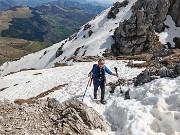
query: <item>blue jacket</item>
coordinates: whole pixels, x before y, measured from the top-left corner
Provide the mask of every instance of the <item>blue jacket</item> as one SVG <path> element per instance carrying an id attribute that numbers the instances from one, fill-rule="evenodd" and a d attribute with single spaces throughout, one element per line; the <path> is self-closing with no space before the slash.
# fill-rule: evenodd
<path id="1" fill-rule="evenodd" d="M 106 72 L 111 75 L 112 75 L 112 72 L 105 66 L 101 67 L 103 68 L 101 70 L 99 66 L 98 65 L 98 64 L 94 64 L 93 67 L 93 68 L 90 72 L 90 73 L 88 74 L 93 73 L 93 81 L 95 84 L 99 84 L 106 81 L 105 72 Z"/>

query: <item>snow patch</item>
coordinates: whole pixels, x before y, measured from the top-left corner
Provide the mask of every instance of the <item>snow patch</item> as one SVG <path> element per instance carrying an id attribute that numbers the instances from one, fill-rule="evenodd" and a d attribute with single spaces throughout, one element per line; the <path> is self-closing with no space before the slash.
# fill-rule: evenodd
<path id="1" fill-rule="evenodd" d="M 167 44 L 169 42 L 171 45 L 171 47 L 175 47 L 175 43 L 173 42 L 173 38 L 178 37 L 180 37 L 180 27 L 176 27 L 175 22 L 173 21 L 171 16 L 169 14 L 164 22 L 164 24 L 168 26 L 170 28 L 164 28 L 166 29 L 162 32 L 158 34 L 159 33 L 156 33 L 159 37 L 160 42 L 163 44 Z"/>

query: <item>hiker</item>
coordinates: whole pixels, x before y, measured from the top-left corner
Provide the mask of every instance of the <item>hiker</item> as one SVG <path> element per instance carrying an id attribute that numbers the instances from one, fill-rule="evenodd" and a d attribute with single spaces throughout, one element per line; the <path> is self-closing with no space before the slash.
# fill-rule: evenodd
<path id="1" fill-rule="evenodd" d="M 97 99 L 97 92 L 99 85 L 101 89 L 101 100 L 100 100 L 102 104 L 105 104 L 104 98 L 105 92 L 105 85 L 106 81 L 105 72 L 106 72 L 111 75 L 119 77 L 118 76 L 118 74 L 112 73 L 105 65 L 105 60 L 103 59 L 99 59 L 98 64 L 94 64 L 93 67 L 93 69 L 89 72 L 88 77 L 89 77 L 93 78 L 94 90 L 94 99 Z"/>

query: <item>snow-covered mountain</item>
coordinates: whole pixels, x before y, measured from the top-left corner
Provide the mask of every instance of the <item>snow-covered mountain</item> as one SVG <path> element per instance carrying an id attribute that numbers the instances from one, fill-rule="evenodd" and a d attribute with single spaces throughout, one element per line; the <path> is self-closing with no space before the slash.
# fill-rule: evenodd
<path id="1" fill-rule="evenodd" d="M 169 1 L 160 3 L 159 1 L 148 1 L 133 0 L 125 1 L 121 0 L 112 7 L 104 11 L 88 23 L 82 26 L 80 30 L 69 38 L 46 49 L 36 53 L 28 55 L 17 61 L 4 63 L 0 68 L 0 72 L 1 76 L 9 73 L 18 71 L 22 69 L 28 69 L 32 68 L 39 69 L 54 67 L 55 62 L 64 62 L 70 58 L 74 56 L 102 56 L 105 50 L 112 49 L 113 53 L 117 55 L 124 54 L 130 55 L 142 53 L 146 52 L 149 53 L 151 52 L 156 53 L 157 50 L 154 51 L 150 48 L 155 48 L 164 49 L 163 45 L 169 46 L 169 48 L 179 48 L 179 32 L 180 34 L 178 15 L 176 12 L 180 12 L 177 9 L 178 3 Z M 161 43 L 161 47 L 152 47 L 157 45 L 157 37 Z M 165 9 L 160 12 L 160 11 L 162 6 Z M 146 13 L 150 15 L 146 16 Z M 153 4 L 148 4 L 150 2 Z"/>
<path id="2" fill-rule="evenodd" d="M 22 69 L 27 69 L 34 68 L 39 69 L 53 67 L 55 62 L 63 62 L 69 58 L 73 56 L 74 56 L 75 52 L 78 53 L 75 55 L 82 56 L 82 55 L 89 56 L 95 56 L 100 55 L 101 57 L 103 53 L 106 49 L 110 49 L 112 44 L 114 43 L 112 36 L 114 32 L 114 30 L 118 27 L 119 23 L 119 22 L 123 22 L 124 20 L 129 18 L 132 14 L 131 8 L 132 6 L 136 1 L 137 0 L 131 0 L 127 6 L 122 8 L 120 13 L 117 15 L 116 19 L 107 19 L 107 16 L 110 9 L 108 9 L 104 11 L 93 20 L 90 21 L 86 27 L 91 27 L 86 30 L 84 29 L 85 25 L 83 26 L 82 27 L 78 33 L 73 35 L 71 40 L 67 39 L 48 48 L 39 52 L 24 57 L 17 61 L 12 62 L 8 62 L 4 64 L 0 67 L 1 72 L 1 76 L 7 74 L 11 72 L 18 71 Z M 58 48 L 62 48 L 63 53 L 57 58 L 56 57 L 56 52 Z M 90 32 L 92 31 L 93 33 Z"/>

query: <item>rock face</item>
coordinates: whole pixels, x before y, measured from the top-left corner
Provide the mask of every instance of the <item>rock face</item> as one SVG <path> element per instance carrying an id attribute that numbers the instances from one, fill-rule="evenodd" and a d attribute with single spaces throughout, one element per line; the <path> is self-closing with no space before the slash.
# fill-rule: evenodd
<path id="1" fill-rule="evenodd" d="M 178 76 L 180 76 L 180 63 L 177 63 L 175 66 L 171 67 L 167 67 L 163 66 L 160 68 L 155 68 L 155 67 L 148 69 L 146 69 L 135 78 L 134 83 L 135 86 L 141 85 L 145 83 L 151 82 L 152 80 L 165 77 L 169 77 L 174 78 Z"/>
<path id="2" fill-rule="evenodd" d="M 177 12 L 177 3 L 179 2 L 175 2 L 175 6 L 170 4 L 174 4 L 174 2 L 170 2 L 170 0 L 138 0 L 132 8 L 133 15 L 132 13 L 131 17 L 127 20 L 125 20 L 119 24 L 119 27 L 115 30 L 114 34 L 115 44 L 112 45 L 112 50 L 116 55 L 123 54 L 139 54 L 143 52 L 145 52 L 150 48 L 151 48 L 154 42 L 155 38 L 156 37 L 155 32 L 161 32 L 165 29 L 164 20 L 165 20 L 168 13 L 174 14 L 172 13 L 176 12 L 176 15 L 179 10 Z M 178 25 L 177 17 L 176 17 L 176 21 Z M 172 9 L 170 13 L 169 9 Z"/>
<path id="3" fill-rule="evenodd" d="M 89 131 L 91 130 L 99 128 L 103 131 L 105 131 L 108 125 L 105 119 L 101 116 L 94 110 L 83 103 L 77 100 L 70 102 L 62 104 L 57 101 L 56 99 L 52 99 L 48 98 L 47 100 L 41 100 L 36 101 L 35 100 L 33 104 L 27 104 L 19 105 L 7 102 L 0 102 L 0 134 L 12 134 L 16 135 L 31 134 L 49 134 L 54 135 L 52 134 L 69 135 L 91 135 L 93 134 Z"/>
<path id="4" fill-rule="evenodd" d="M 171 6 L 169 10 L 169 14 L 173 17 L 172 18 L 176 24 L 176 26 L 180 27 L 180 1 L 178 0 L 170 0 Z"/>
<path id="5" fill-rule="evenodd" d="M 180 38 L 175 37 L 173 40 L 175 43 L 175 47 L 179 49 L 180 49 Z"/>

